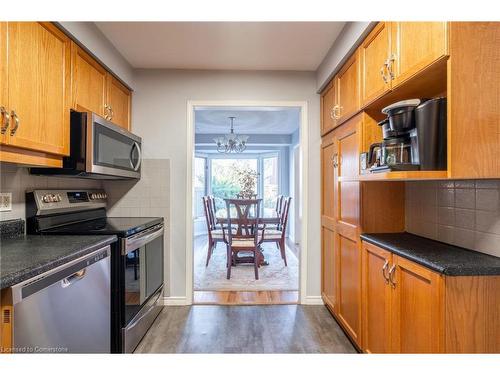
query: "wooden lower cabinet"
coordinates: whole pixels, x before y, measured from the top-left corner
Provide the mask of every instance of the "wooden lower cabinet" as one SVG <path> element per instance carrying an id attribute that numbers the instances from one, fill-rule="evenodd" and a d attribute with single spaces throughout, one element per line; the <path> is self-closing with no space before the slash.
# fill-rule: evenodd
<path id="1" fill-rule="evenodd" d="M 390 302 L 391 290 L 388 277 L 389 264 L 392 257 L 392 253 L 365 242 L 364 241 L 362 251 L 362 298 L 363 348 L 366 353 L 390 353 Z"/>
<path id="2" fill-rule="evenodd" d="M 500 302 L 500 276 L 444 276 L 414 262 L 385 250 L 379 247 L 363 241 L 362 246 L 363 260 L 362 273 L 363 351 L 367 353 L 500 353 L 500 330 L 498 317 Z"/>
<path id="3" fill-rule="evenodd" d="M 391 284 L 392 291 L 391 298 L 391 353 L 443 353 L 443 306 L 442 302 L 443 276 L 413 262 L 393 254 L 392 266 L 394 269 Z"/>

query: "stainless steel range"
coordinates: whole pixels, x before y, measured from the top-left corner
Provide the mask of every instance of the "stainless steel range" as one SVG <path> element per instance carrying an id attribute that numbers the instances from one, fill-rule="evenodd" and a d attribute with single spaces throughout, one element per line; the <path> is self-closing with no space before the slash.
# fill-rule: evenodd
<path id="1" fill-rule="evenodd" d="M 129 353 L 133 351 L 162 309 L 159 300 L 162 295 L 164 283 L 163 266 L 163 235 L 164 231 L 163 218 L 147 217 L 107 217 L 106 212 L 107 194 L 102 190 L 36 190 L 26 193 L 26 208 L 27 228 L 28 234 L 65 234 L 83 235 L 88 234 L 113 234 L 118 236 L 119 240 L 111 252 L 111 351 L 117 353 Z"/>

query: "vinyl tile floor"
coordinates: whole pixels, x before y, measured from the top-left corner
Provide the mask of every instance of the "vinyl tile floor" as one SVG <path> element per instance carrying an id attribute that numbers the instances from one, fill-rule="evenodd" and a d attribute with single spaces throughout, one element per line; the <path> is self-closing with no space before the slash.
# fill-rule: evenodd
<path id="1" fill-rule="evenodd" d="M 336 322 L 324 306 L 284 305 L 260 306 L 166 306 L 160 314 L 137 348 L 135 353 L 356 353 L 355 349 Z"/>

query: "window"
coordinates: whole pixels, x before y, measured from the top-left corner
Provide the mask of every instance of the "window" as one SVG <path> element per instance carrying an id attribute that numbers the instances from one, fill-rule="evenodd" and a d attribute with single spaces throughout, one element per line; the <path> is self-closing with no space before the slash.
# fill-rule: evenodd
<path id="1" fill-rule="evenodd" d="M 263 182 L 263 202 L 264 216 L 272 216 L 276 205 L 276 200 L 279 193 L 279 176 L 278 157 L 277 155 L 263 158 L 262 168 Z"/>
<path id="2" fill-rule="evenodd" d="M 258 177 L 257 159 L 249 159 L 235 158 L 219 159 L 215 158 L 211 160 L 211 194 L 215 197 L 216 211 L 218 211 L 225 208 L 223 198 L 233 198 L 243 190 L 249 190 L 257 195 Z"/>
<path id="3" fill-rule="evenodd" d="M 194 197 L 193 214 L 194 218 L 199 218 L 205 216 L 202 198 L 206 193 L 206 167 L 207 159 L 204 157 L 195 157 L 194 164 L 193 169 L 194 167 L 194 184 Z"/>

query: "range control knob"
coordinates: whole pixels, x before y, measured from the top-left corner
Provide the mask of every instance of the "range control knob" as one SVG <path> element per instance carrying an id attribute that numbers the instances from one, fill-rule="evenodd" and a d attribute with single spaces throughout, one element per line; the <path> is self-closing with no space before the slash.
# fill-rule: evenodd
<path id="1" fill-rule="evenodd" d="M 56 194 L 56 200 L 57 202 L 61 202 L 62 198 L 60 194 Z"/>
<path id="2" fill-rule="evenodd" d="M 48 195 L 44 195 L 42 198 L 42 200 L 44 203 L 48 203 L 51 202 L 51 196 L 47 194 Z"/>
<path id="3" fill-rule="evenodd" d="M 90 199 L 92 200 L 96 199 L 96 194 L 95 193 L 91 193 L 90 195 Z"/>

